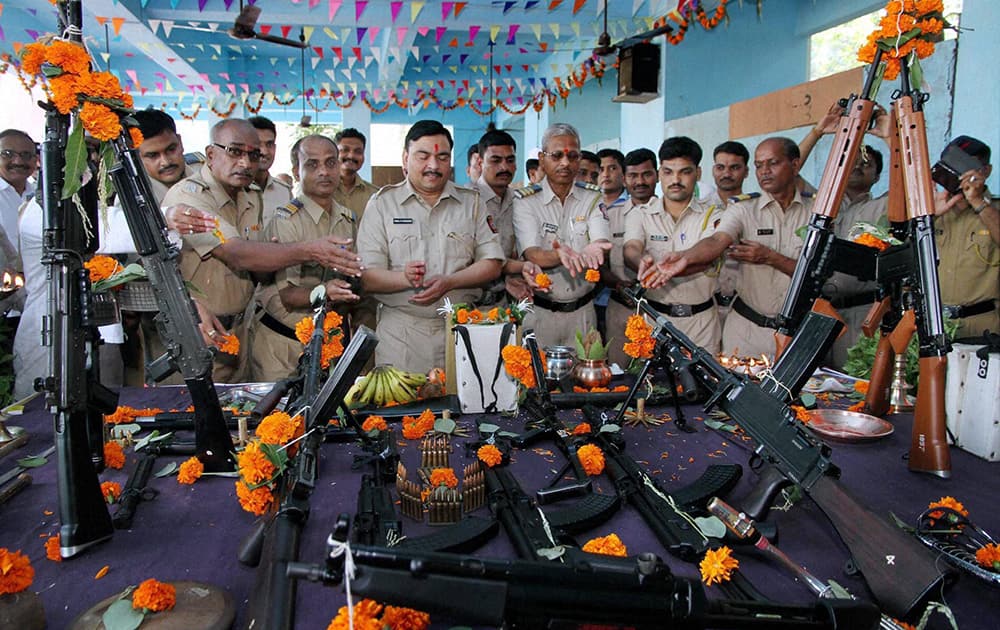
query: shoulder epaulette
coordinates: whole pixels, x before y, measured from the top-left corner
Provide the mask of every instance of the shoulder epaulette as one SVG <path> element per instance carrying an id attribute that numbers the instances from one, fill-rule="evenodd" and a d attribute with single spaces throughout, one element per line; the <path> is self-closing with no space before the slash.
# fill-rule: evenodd
<path id="1" fill-rule="evenodd" d="M 576 181 L 575 184 L 576 186 L 587 190 L 594 191 L 599 193 L 602 192 L 600 187 L 594 184 L 588 182 Z"/>
<path id="2" fill-rule="evenodd" d="M 271 181 L 274 183 L 286 189 L 291 190 L 292 186 L 284 181 L 280 179 L 273 177 L 272 176 Z"/>
<path id="3" fill-rule="evenodd" d="M 205 162 L 205 155 L 200 152 L 192 152 L 190 153 L 185 153 L 184 158 L 185 164 L 190 165 L 201 164 Z"/>
<path id="4" fill-rule="evenodd" d="M 178 183 L 183 187 L 180 189 L 187 193 L 199 193 L 210 189 L 209 184 L 205 182 L 197 176 L 193 176 L 186 178 Z"/>
<path id="5" fill-rule="evenodd" d="M 275 211 L 275 216 L 282 218 L 289 218 L 300 210 L 304 208 L 304 203 L 297 198 L 294 198 L 282 206 L 279 206 Z"/>
<path id="6" fill-rule="evenodd" d="M 732 196 L 729 198 L 729 202 L 735 203 L 748 200 L 753 199 L 760 197 L 760 192 L 752 192 L 750 193 L 743 193 L 739 195 Z"/>
<path id="7" fill-rule="evenodd" d="M 517 198 L 524 198 L 532 195 L 542 190 L 542 186 L 536 183 L 525 187 L 514 190 L 513 195 Z"/>

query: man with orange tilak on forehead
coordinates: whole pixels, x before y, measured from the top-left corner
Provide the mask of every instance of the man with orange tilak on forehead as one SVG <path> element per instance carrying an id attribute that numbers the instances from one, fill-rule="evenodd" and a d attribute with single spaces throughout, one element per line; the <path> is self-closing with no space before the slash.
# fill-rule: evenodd
<path id="1" fill-rule="evenodd" d="M 369 200 L 358 233 L 358 250 L 365 266 L 362 278 L 363 289 L 376 297 L 380 304 L 377 329 L 380 341 L 376 349 L 376 363 L 390 363 L 403 370 L 425 372 L 431 368 L 443 366 L 445 359 L 445 320 L 438 311 L 446 298 L 452 303 L 474 302 L 482 295 L 482 289 L 500 275 L 505 258 L 488 210 L 476 191 L 451 183 L 453 142 L 450 132 L 438 121 L 424 120 L 414 124 L 407 133 L 402 157 L 406 178 L 401 183 L 384 187 Z"/>

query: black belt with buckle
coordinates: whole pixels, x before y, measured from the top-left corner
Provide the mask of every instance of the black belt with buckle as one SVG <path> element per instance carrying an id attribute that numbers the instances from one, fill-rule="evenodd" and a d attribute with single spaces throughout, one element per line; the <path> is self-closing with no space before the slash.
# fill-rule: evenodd
<path id="1" fill-rule="evenodd" d="M 875 302 L 878 294 L 874 291 L 865 291 L 856 294 L 838 295 L 834 296 L 830 301 L 833 307 L 837 309 L 842 309 L 869 305 Z"/>
<path id="2" fill-rule="evenodd" d="M 260 319 L 261 323 L 276 333 L 290 339 L 298 341 L 294 330 L 275 318 L 266 311 Z"/>
<path id="3" fill-rule="evenodd" d="M 768 328 L 777 329 L 778 325 L 776 318 L 763 315 L 748 305 L 738 296 L 734 301 L 732 307 L 736 312 L 746 319 L 758 326 Z"/>
<path id="4" fill-rule="evenodd" d="M 680 304 L 670 304 L 662 303 L 646 298 L 648 303 L 661 313 L 670 317 L 689 317 L 713 308 L 716 304 L 711 298 L 704 302 L 696 305 Z"/>
<path id="5" fill-rule="evenodd" d="M 592 301 L 598 292 L 597 287 L 585 295 L 575 301 L 569 302 L 556 302 L 543 297 L 537 294 L 532 298 L 535 305 L 549 311 L 558 312 L 572 312 L 586 305 Z"/>
<path id="6" fill-rule="evenodd" d="M 995 309 L 995 300 L 989 299 L 967 305 L 944 305 L 941 310 L 945 316 L 952 319 L 960 319 L 991 312 Z"/>

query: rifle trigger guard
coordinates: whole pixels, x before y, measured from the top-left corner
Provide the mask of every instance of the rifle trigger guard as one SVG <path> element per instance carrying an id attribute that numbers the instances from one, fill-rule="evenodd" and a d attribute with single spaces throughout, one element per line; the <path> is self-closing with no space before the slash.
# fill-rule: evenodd
<path id="1" fill-rule="evenodd" d="M 765 463 L 763 458 L 759 454 L 755 453 L 749 457 L 748 464 L 750 469 L 756 473 L 759 473 Z"/>

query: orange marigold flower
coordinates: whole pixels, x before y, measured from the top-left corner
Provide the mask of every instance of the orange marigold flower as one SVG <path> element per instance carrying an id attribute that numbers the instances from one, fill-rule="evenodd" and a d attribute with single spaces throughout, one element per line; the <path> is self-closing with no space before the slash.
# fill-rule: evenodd
<path id="1" fill-rule="evenodd" d="M 592 539 L 585 544 L 582 548 L 583 552 L 621 557 L 627 556 L 627 549 L 617 534 L 612 533 L 607 536 Z"/>
<path id="2" fill-rule="evenodd" d="M 79 117 L 84 129 L 97 139 L 107 141 L 117 138 L 122 132 L 121 122 L 117 114 L 105 105 L 88 101 L 84 103 L 79 112 Z"/>
<path id="3" fill-rule="evenodd" d="M 159 612 L 172 609 L 176 602 L 176 589 L 172 584 L 166 583 L 151 578 L 142 582 L 132 594 L 132 605 L 134 609 L 143 609 L 154 612 Z"/>
<path id="4" fill-rule="evenodd" d="M 89 55 L 83 46 L 77 43 L 64 40 L 53 40 L 46 50 L 46 61 L 55 66 L 59 66 L 65 72 L 76 74 L 83 74 L 88 72 L 91 60 Z"/>
<path id="5" fill-rule="evenodd" d="M 343 322 L 342 316 L 337 311 L 328 311 L 325 316 L 324 321 L 324 330 L 328 332 L 341 326 Z"/>
<path id="6" fill-rule="evenodd" d="M 121 266 L 117 260 L 111 257 L 103 255 L 96 255 L 84 263 L 84 267 L 89 271 L 89 275 L 91 282 L 97 282 L 108 278 L 116 272 Z"/>
<path id="7" fill-rule="evenodd" d="M 883 251 L 889 247 L 889 243 L 869 233 L 865 232 L 854 239 L 854 242 L 870 247 Z"/>
<path id="8" fill-rule="evenodd" d="M 477 455 L 478 459 L 491 468 L 501 463 L 502 461 L 502 452 L 494 445 L 490 444 L 486 444 L 477 449 Z"/>
<path id="9" fill-rule="evenodd" d="M 648 359 L 652 357 L 652 353 L 655 348 L 655 341 L 650 338 L 646 340 L 634 342 L 628 342 L 623 345 L 623 351 L 629 356 L 639 359 Z"/>
<path id="10" fill-rule="evenodd" d="M 46 557 L 50 560 L 56 562 L 61 562 L 60 543 L 60 535 L 57 534 L 48 538 L 45 543 Z"/>
<path id="11" fill-rule="evenodd" d="M 461 308 L 457 310 L 455 318 L 458 324 L 467 324 L 469 321 L 469 313 L 468 309 Z"/>
<path id="12" fill-rule="evenodd" d="M 600 272 L 595 269 L 588 269 L 585 274 L 584 279 L 588 282 L 595 283 L 600 280 Z"/>
<path id="13" fill-rule="evenodd" d="M 405 439 L 413 440 L 422 438 L 426 434 L 426 430 L 420 427 L 415 418 L 411 416 L 404 416 L 403 421 L 403 427 L 402 434 Z"/>
<path id="14" fill-rule="evenodd" d="M 30 75 L 34 75 L 41 72 L 41 64 L 45 61 L 46 53 L 46 45 L 36 42 L 28 44 L 22 48 L 20 53 L 21 63 L 21 70 Z"/>
<path id="15" fill-rule="evenodd" d="M 295 326 L 295 334 L 297 339 L 304 345 L 308 344 L 314 330 L 314 326 L 312 317 L 308 316 L 300 320 Z"/>
<path id="16" fill-rule="evenodd" d="M 575 426 L 572 432 L 573 435 L 585 435 L 591 433 L 592 429 L 589 423 L 584 422 Z"/>
<path id="17" fill-rule="evenodd" d="M 507 345 L 502 349 L 501 354 L 504 361 L 506 371 L 509 375 L 518 380 L 527 388 L 532 388 L 536 386 L 536 382 L 531 363 L 531 355 L 529 350 L 520 346 L 512 345 Z"/>
<path id="18" fill-rule="evenodd" d="M 88 72 L 83 74 L 78 82 L 81 93 L 85 94 L 92 97 L 113 100 L 120 100 L 122 96 L 123 92 L 117 77 L 108 72 Z"/>
<path id="19" fill-rule="evenodd" d="M 860 401 L 854 404 L 853 404 L 848 407 L 848 411 L 864 413 L 865 409 L 865 401 Z"/>
<path id="20" fill-rule="evenodd" d="M 808 424 L 812 419 L 811 412 L 804 407 L 800 405 L 791 405 L 790 407 L 794 410 L 796 415 L 796 419 L 804 424 Z"/>
<path id="21" fill-rule="evenodd" d="M 131 139 L 133 148 L 139 148 L 144 141 L 144 138 L 141 131 L 138 127 L 129 127 L 128 129 Z"/>
<path id="22" fill-rule="evenodd" d="M 711 549 L 707 551 L 699 566 L 702 580 L 706 585 L 710 585 L 730 580 L 732 572 L 737 569 L 739 565 L 739 561 L 731 555 L 732 553 L 728 547 L 723 546 L 717 549 Z"/>
<path id="23" fill-rule="evenodd" d="M 328 369 L 334 360 L 342 356 L 344 349 L 341 335 L 337 335 L 330 341 L 322 345 L 321 350 L 321 368 Z"/>
<path id="24" fill-rule="evenodd" d="M 121 493 L 121 486 L 118 482 L 110 481 L 101 482 L 101 493 L 110 504 L 117 500 Z"/>
<path id="25" fill-rule="evenodd" d="M 27 589 L 32 583 L 34 576 L 34 570 L 28 557 L 19 551 L 10 551 L 6 548 L 0 548 L 0 594 L 16 593 Z"/>
<path id="26" fill-rule="evenodd" d="M 476 324 L 483 322 L 483 315 L 481 311 L 477 309 L 472 309 L 474 310 L 469 311 L 468 316 L 469 323 Z"/>
<path id="27" fill-rule="evenodd" d="M 535 279 L 536 284 L 542 289 L 546 289 L 551 287 L 552 283 L 551 278 L 545 273 L 544 272 L 536 274 Z"/>
<path id="28" fill-rule="evenodd" d="M 366 418 L 362 425 L 363 431 L 368 432 L 374 430 L 382 431 L 387 429 L 387 423 L 383 417 L 375 415 L 371 415 Z"/>
<path id="29" fill-rule="evenodd" d="M 587 444 L 577 449 L 577 456 L 586 473 L 590 476 L 595 476 L 601 474 L 605 466 L 605 459 L 603 453 L 600 448 L 592 444 Z"/>
<path id="30" fill-rule="evenodd" d="M 393 630 L 426 630 L 430 625 L 430 614 L 415 609 L 391 606 L 386 606 L 381 619 L 382 626 L 387 626 Z"/>
<path id="31" fill-rule="evenodd" d="M 221 352 L 235 356 L 239 354 L 240 343 L 238 337 L 234 334 L 218 335 L 216 339 L 216 344 L 220 352 Z"/>
<path id="32" fill-rule="evenodd" d="M 304 434 L 304 421 L 301 415 L 296 415 L 294 418 L 282 411 L 276 411 L 264 418 L 258 426 L 255 432 L 256 436 L 264 443 L 276 445 L 283 445 Z"/>
<path id="33" fill-rule="evenodd" d="M 105 465 L 110 468 L 115 469 L 120 469 L 124 466 L 125 460 L 125 455 L 122 447 L 118 442 L 112 441 L 105 443 L 103 448 Z"/>
<path id="34" fill-rule="evenodd" d="M 237 462 L 240 475 L 247 484 L 256 485 L 271 480 L 276 470 L 276 466 L 265 454 L 261 448 L 261 443 L 257 441 L 251 441 L 246 446 L 243 451 L 237 454 Z"/>
<path id="35" fill-rule="evenodd" d="M 929 509 L 941 507 L 949 508 L 967 518 L 970 513 L 965 509 L 963 504 L 951 496 L 940 497 L 939 501 L 931 502 L 928 506 Z M 943 511 L 936 511 L 929 514 L 930 518 L 940 518 L 945 515 Z"/>
<path id="36" fill-rule="evenodd" d="M 191 457 L 180 465 L 178 473 L 178 483 L 189 485 L 194 484 L 202 475 L 204 471 L 204 464 L 196 457 Z"/>
<path id="37" fill-rule="evenodd" d="M 646 338 L 650 336 L 653 329 L 652 325 L 648 323 L 642 315 L 634 314 L 628 318 L 626 325 L 625 334 L 628 339 L 632 341 L 638 341 Z"/>
<path id="38" fill-rule="evenodd" d="M 383 630 L 383 623 L 374 617 L 358 614 L 359 606 L 355 606 L 353 620 L 353 626 L 351 625 L 349 609 L 344 606 L 339 609 L 337 616 L 328 625 L 327 630 L 348 630 L 353 627 L 354 630 Z"/>
<path id="39" fill-rule="evenodd" d="M 453 469 L 449 468 L 436 468 L 432 470 L 430 477 L 430 485 L 433 487 L 444 485 L 450 488 L 455 488 L 459 484 Z"/>
<path id="40" fill-rule="evenodd" d="M 128 109 L 134 109 L 134 103 L 132 95 L 126 92 L 122 94 L 121 99 L 124 107 Z"/>
<path id="41" fill-rule="evenodd" d="M 238 499 L 241 506 L 244 510 L 252 513 L 257 516 L 263 515 L 268 509 L 274 498 L 270 489 L 266 486 L 260 486 L 252 490 L 242 481 L 237 481 L 235 485 Z"/>
<path id="42" fill-rule="evenodd" d="M 76 75 L 69 74 L 51 78 L 49 81 L 49 88 L 52 103 L 61 114 L 68 114 L 74 110 L 79 104 L 79 97 L 76 83 L 77 79 Z"/>
<path id="43" fill-rule="evenodd" d="M 489 310 L 486 316 L 486 320 L 494 322 L 498 322 L 500 318 L 499 309 L 497 306 Z"/>
<path id="44" fill-rule="evenodd" d="M 995 571 L 1000 571 L 1000 547 L 995 543 L 990 543 L 977 550 L 975 555 L 977 563 L 988 570 Z"/>
<path id="45" fill-rule="evenodd" d="M 865 380 L 858 380 L 854 382 L 853 387 L 854 391 L 859 393 L 866 396 L 869 390 L 870 382 Z"/>
<path id="46" fill-rule="evenodd" d="M 629 391 L 629 387 L 625 385 L 620 385 L 613 388 L 611 392 L 625 392 Z"/>

